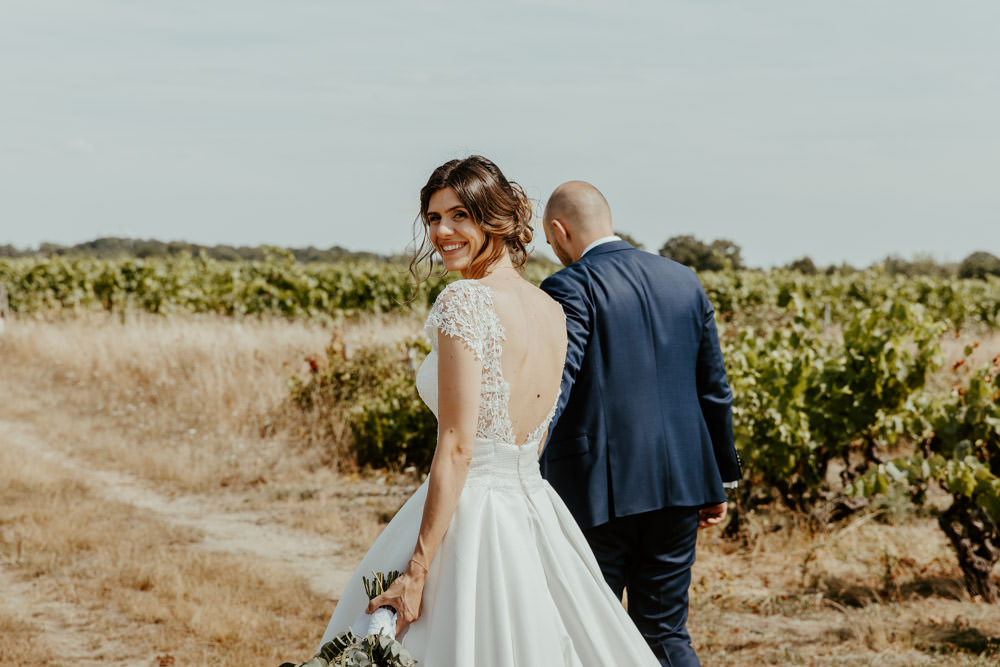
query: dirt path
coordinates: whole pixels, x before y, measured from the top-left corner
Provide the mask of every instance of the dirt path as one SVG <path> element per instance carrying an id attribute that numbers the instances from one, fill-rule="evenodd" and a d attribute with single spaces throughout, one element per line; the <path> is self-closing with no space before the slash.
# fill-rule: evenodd
<path id="1" fill-rule="evenodd" d="M 79 667 L 104 666 L 122 667 L 137 664 L 133 659 L 114 659 L 108 656 L 128 654 L 128 649 L 115 639 L 97 635 L 93 632 L 87 615 L 81 613 L 75 605 L 58 600 L 58 591 L 49 590 L 52 586 L 42 579 L 20 580 L 0 564 L 0 588 L 3 592 L 2 604 L 34 625 L 45 639 L 48 650 L 66 664 L 72 664 Z"/>
<path id="2" fill-rule="evenodd" d="M 79 474 L 97 495 L 107 500 L 128 504 L 151 513 L 172 524 L 196 529 L 204 535 L 198 546 L 207 550 L 258 557 L 271 562 L 308 580 L 312 589 L 319 594 L 332 599 L 338 598 L 354 570 L 336 569 L 336 555 L 342 548 L 337 542 L 314 535 L 289 531 L 279 527 L 263 512 L 219 512 L 203 498 L 192 496 L 169 498 L 152 490 L 140 480 L 121 472 L 95 469 L 50 448 L 29 424 L 0 421 L 0 447 L 14 446 Z"/>
<path id="3" fill-rule="evenodd" d="M 95 497 L 111 502 L 127 504 L 153 519 L 194 530 L 200 538 L 190 548 L 243 556 L 305 580 L 316 594 L 332 600 L 338 598 L 353 572 L 337 568 L 341 545 L 330 539 L 285 528 L 265 512 L 221 511 L 212 499 L 202 496 L 169 497 L 153 490 L 142 480 L 122 472 L 98 469 L 56 450 L 47 444 L 39 429 L 28 423 L 0 420 L 0 450 L 18 450 L 19 458 L 43 461 L 47 469 L 57 466 L 84 482 Z M 172 664 L 146 655 L 138 656 L 135 649 L 114 636 L 95 631 L 91 624 L 92 611 L 66 601 L 55 583 L 45 577 L 25 578 L 0 562 L 0 606 L 31 625 L 43 637 L 47 651 L 58 657 L 57 664 L 92 665 L 143 665 Z M 133 623 L 123 616 L 114 623 L 119 628 L 129 628 Z M 111 609 L 102 609 L 105 620 L 117 613 Z"/>

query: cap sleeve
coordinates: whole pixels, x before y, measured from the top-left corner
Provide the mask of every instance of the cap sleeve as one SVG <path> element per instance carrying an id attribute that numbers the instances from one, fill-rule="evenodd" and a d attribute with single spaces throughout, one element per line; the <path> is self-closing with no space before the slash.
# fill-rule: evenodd
<path id="1" fill-rule="evenodd" d="M 486 339 L 485 332 L 488 294 L 485 287 L 471 280 L 460 280 L 449 285 L 437 298 L 427 318 L 425 329 L 431 338 L 433 347 L 437 347 L 437 332 L 459 339 L 471 350 L 481 362 L 484 358 Z"/>

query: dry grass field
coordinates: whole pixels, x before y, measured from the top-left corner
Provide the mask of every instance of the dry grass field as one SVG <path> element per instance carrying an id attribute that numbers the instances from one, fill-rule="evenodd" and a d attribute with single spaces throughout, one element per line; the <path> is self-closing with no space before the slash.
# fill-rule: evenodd
<path id="1" fill-rule="evenodd" d="M 84 318 L 53 322 L 12 320 L 0 340 L 0 590 L 0 665 L 193 665 L 210 663 L 275 666 L 284 660 L 303 660 L 311 655 L 345 580 L 385 522 L 419 482 L 411 476 L 335 471 L 327 454 L 300 446 L 295 412 L 286 401 L 289 376 L 305 372 L 304 358 L 324 349 L 332 331 L 299 322 L 140 318 L 125 324 L 112 319 Z M 716 531 L 703 532 L 694 574 L 690 628 L 704 665 L 990 665 L 1000 663 L 1000 606 L 969 600 L 949 546 L 934 521 L 887 504 L 851 522 L 815 535 L 781 512 L 753 516 L 748 544 L 726 543 Z M 419 328 L 416 319 L 372 319 L 340 327 L 347 344 L 396 339 Z M 992 338 L 976 352 L 985 359 L 1000 351 L 1000 338 Z M 957 358 L 966 341 L 947 341 L 947 356 Z"/>

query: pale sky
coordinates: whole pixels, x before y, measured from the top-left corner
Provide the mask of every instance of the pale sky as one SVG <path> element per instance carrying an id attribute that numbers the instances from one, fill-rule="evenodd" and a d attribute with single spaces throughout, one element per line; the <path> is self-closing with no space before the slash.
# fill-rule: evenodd
<path id="1" fill-rule="evenodd" d="M 480 152 L 541 202 L 562 180 L 586 179 L 606 193 L 618 227 L 655 249 L 675 234 L 735 241 L 751 266 L 780 265 L 807 254 L 817 262 L 866 265 L 885 256 L 928 253 L 940 261 L 958 261 L 976 249 L 1000 254 L 1000 4 L 994 0 L 771 0 L 460 2 L 293 0 L 0 0 L 0 244 L 76 243 L 105 235 L 239 245 L 332 246 L 387 253 L 404 251 L 411 235 L 419 189 L 436 166 L 449 159 Z M 535 248 L 548 252 L 539 230 Z"/>

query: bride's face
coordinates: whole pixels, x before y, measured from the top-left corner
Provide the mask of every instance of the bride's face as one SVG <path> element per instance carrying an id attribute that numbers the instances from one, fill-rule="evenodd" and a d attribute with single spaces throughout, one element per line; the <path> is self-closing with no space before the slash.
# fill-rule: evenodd
<path id="1" fill-rule="evenodd" d="M 464 276 L 485 241 L 486 235 L 479 225 L 472 220 L 467 210 L 453 189 L 445 187 L 431 195 L 426 214 L 429 238 L 443 261 L 445 268 L 449 271 L 460 271 Z"/>

